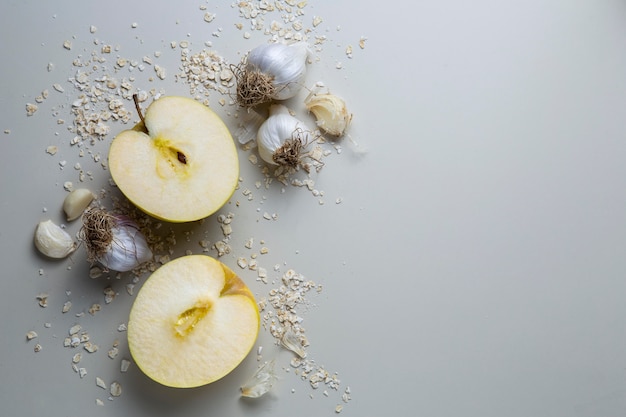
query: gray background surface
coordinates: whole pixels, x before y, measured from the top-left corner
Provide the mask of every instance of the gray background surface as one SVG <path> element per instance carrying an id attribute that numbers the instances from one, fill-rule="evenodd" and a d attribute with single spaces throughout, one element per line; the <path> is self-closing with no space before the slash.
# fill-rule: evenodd
<path id="1" fill-rule="evenodd" d="M 31 244 L 36 222 L 49 218 L 62 224 L 63 182 L 77 180 L 76 162 L 94 174 L 83 185 L 96 190 L 110 187 L 108 172 L 71 146 L 69 105 L 78 95 L 65 80 L 74 74 L 72 59 L 92 52 L 95 38 L 120 48 L 112 54 L 138 60 L 162 50 L 158 63 L 168 70 L 165 80 L 146 81 L 153 71 L 135 72 L 134 86 L 189 96 L 189 86 L 179 79 L 180 49 L 170 49 L 170 41 L 187 41 L 193 53 L 206 47 L 205 42 L 231 62 L 270 36 L 251 29 L 232 2 L 96 2 L 70 1 L 4 1 L 0 7 L 3 64 L 0 127 L 0 209 L 3 270 L 0 282 L 2 329 L 0 340 L 0 413 L 4 416 L 130 415 L 171 416 L 331 416 L 340 403 L 346 416 L 623 416 L 626 411 L 626 47 L 626 2 L 619 0 L 589 1 L 421 1 L 413 2 L 307 1 L 301 20 L 314 36 L 327 36 L 306 79 L 312 84 L 319 79 L 347 100 L 354 117 L 349 137 L 341 140 L 342 154 L 333 153 L 315 180 L 323 198 L 295 186 L 254 187 L 264 176 L 247 159 L 251 152 L 241 151 L 242 186 L 222 213 L 235 212 L 232 252 L 221 259 L 237 270 L 236 257 L 251 254 L 243 245 L 249 237 L 265 241 L 271 252 L 258 260 L 276 280 L 275 264 L 294 269 L 323 286 L 322 293 L 308 295 L 312 304 L 304 313 L 310 357 L 341 378 L 340 390 L 313 389 L 289 370 L 290 354 L 276 346 L 268 332 L 262 329 L 257 346 L 263 346 L 263 358 L 278 360 L 280 380 L 270 395 L 255 402 L 240 401 L 238 388 L 258 364 L 254 352 L 236 371 L 217 383 L 193 390 L 168 389 L 150 381 L 133 364 L 125 375 L 119 372 L 120 358 L 129 357 L 125 336 L 116 327 L 126 321 L 133 298 L 124 291 L 132 276 L 90 279 L 82 248 L 70 259 L 54 262 L 41 258 Z M 71 368 L 72 351 L 62 345 L 67 329 L 78 321 L 102 348 L 80 362 L 89 372 L 82 380 Z M 197 240 L 220 238 L 217 222 L 213 216 L 200 225 L 171 226 L 179 241 L 174 256 L 201 251 Z M 123 395 L 113 400 L 95 384 L 95 378 L 122 383 Z M 260 299 L 273 287 L 256 281 L 253 271 L 239 271 Z M 221 95 L 211 94 L 212 105 L 235 130 L 234 106 L 214 103 Z M 26 117 L 25 106 L 46 88 L 51 94 L 33 117 Z M 126 126 L 113 123 L 109 137 L 94 146 L 105 156 L 109 140 Z M 102 289 L 111 284 L 119 294 L 113 303 L 104 305 Z M 75 317 L 95 302 L 104 306 L 98 314 Z M 112 361 L 105 353 L 118 338 L 121 354 Z M 34 296 L 48 292 L 48 308 L 40 308 Z M 204 22 L 202 5 L 217 16 L 211 23 Z M 39 339 L 26 343 L 25 333 L 35 329 Z M 60 312 L 67 299 L 74 303 L 70 314 Z M 54 157 L 44 151 L 52 143 L 60 148 Z M 241 192 L 246 186 L 254 192 L 251 202 Z M 349 386 L 351 399 L 345 404 L 340 397 Z M 313 16 L 323 17 L 323 22 L 313 29 Z M 53 83 L 62 83 L 65 93 L 54 91 Z M 277 220 L 265 221 L 264 213 L 277 214 Z M 64 40 L 72 40 L 72 51 L 62 48 Z M 32 352 L 35 341 L 44 347 L 40 353 Z M 352 59 L 345 55 L 347 45 L 353 45 Z M 282 21 L 280 12 L 264 19 Z M 364 50 L 358 47 L 360 37 L 367 37 Z"/>

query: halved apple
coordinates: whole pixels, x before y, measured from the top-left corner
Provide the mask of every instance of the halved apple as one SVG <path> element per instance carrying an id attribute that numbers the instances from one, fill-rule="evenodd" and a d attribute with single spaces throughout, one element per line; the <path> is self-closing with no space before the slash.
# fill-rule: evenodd
<path id="1" fill-rule="evenodd" d="M 236 368 L 247 356 L 257 339 L 260 326 L 259 310 L 253 294 L 243 281 L 231 270 L 219 261 L 206 255 L 187 255 L 169 262 L 155 271 L 144 284 L 132 306 L 129 319 L 127 334 L 130 352 L 138 367 L 150 378 L 166 386 L 184 388 L 195 387 L 208 384 L 222 378 Z"/>
<path id="2" fill-rule="evenodd" d="M 167 96 L 152 102 L 138 125 L 117 135 L 110 146 L 108 158 L 112 178 L 125 196 L 138 207 L 153 217 L 172 222 L 188 222 L 208 217 L 224 205 L 233 193 L 237 185 L 239 174 L 239 166 L 237 150 L 229 130 L 218 115 L 206 106 L 190 98 L 174 96 Z"/>

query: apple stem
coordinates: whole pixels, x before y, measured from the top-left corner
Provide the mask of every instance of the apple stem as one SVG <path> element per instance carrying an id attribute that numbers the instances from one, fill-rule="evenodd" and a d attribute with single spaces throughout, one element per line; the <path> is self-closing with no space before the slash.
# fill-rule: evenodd
<path id="1" fill-rule="evenodd" d="M 141 122 L 145 124 L 145 120 L 143 115 L 142 112 L 141 108 L 139 104 L 138 96 L 135 92 L 132 97 L 138 114 L 140 118 Z"/>

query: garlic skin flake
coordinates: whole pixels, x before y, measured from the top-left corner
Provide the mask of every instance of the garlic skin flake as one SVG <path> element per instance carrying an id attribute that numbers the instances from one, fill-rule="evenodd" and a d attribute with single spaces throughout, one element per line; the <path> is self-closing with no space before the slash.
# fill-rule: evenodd
<path id="1" fill-rule="evenodd" d="M 80 189 L 76 189 L 70 192 L 66 197 L 63 204 L 63 210 L 66 215 L 67 221 L 72 221 L 80 217 L 84 211 L 94 199 L 94 194 L 89 190 L 81 187 Z"/>
<path id="2" fill-rule="evenodd" d="M 120 272 L 129 271 L 152 259 L 153 254 L 147 243 L 146 239 L 139 229 L 138 225 L 128 217 L 116 214 L 112 214 L 101 208 L 91 208 L 83 214 L 83 226 L 79 234 L 81 241 L 85 244 L 87 252 L 87 260 L 93 263 L 98 262 L 108 269 Z"/>
<path id="3" fill-rule="evenodd" d="M 304 104 L 307 109 L 315 116 L 317 126 L 328 134 L 339 137 L 343 136 L 352 119 L 352 115 L 347 109 L 345 101 L 341 98 L 335 95 L 328 93 L 319 93 L 313 92 L 306 97 Z"/>
<path id="4" fill-rule="evenodd" d="M 299 335 L 294 332 L 292 328 L 288 327 L 285 331 L 282 336 L 280 340 L 281 345 L 287 349 L 297 354 L 301 358 L 305 358 L 307 354 L 302 344 L 302 341 Z"/>
<path id="5" fill-rule="evenodd" d="M 76 249 L 77 245 L 69 234 L 59 226 L 50 220 L 46 220 L 39 223 L 36 228 L 35 232 L 34 241 L 36 248 L 43 254 L 51 258 L 61 259 L 66 257 Z"/>
<path id="6" fill-rule="evenodd" d="M 273 165 L 280 165 L 295 168 L 299 166 L 304 155 L 304 150 L 312 138 L 304 123 L 290 114 L 288 109 L 283 105 L 279 104 L 275 104 L 270 107 L 270 113 L 269 117 L 259 128 L 257 135 L 257 143 L 259 155 L 266 163 Z"/>
<path id="7" fill-rule="evenodd" d="M 237 101 L 241 107 L 251 107 L 274 100 L 284 100 L 294 97 L 302 88 L 306 73 L 306 66 L 309 53 L 308 45 L 304 42 L 292 43 L 294 44 L 273 43 L 261 45 L 251 50 L 240 65 L 234 69 L 237 83 Z"/>
<path id="8" fill-rule="evenodd" d="M 278 379 L 275 373 L 274 368 L 275 363 L 272 359 L 271 361 L 264 363 L 250 378 L 241 388 L 241 396 L 249 398 L 258 398 L 269 392 L 276 380 Z"/>

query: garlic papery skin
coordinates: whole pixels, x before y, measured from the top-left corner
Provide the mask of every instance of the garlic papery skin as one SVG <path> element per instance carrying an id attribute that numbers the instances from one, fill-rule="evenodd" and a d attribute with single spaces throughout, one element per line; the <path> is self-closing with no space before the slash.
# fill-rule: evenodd
<path id="1" fill-rule="evenodd" d="M 34 241 L 36 248 L 43 254 L 51 258 L 61 259 L 66 257 L 76 249 L 77 245 L 69 234 L 63 229 L 50 220 L 46 220 L 39 223 L 36 228 L 35 232 Z"/>
<path id="2" fill-rule="evenodd" d="M 263 364 L 250 378 L 241 388 L 241 396 L 249 398 L 258 398 L 269 392 L 275 382 L 278 378 L 274 370 L 275 360 L 271 360 Z"/>
<path id="3" fill-rule="evenodd" d="M 345 101 L 341 98 L 335 95 L 328 93 L 316 93 L 312 92 L 305 100 L 305 107 L 315 116 L 317 125 L 320 129 L 329 134 L 338 137 L 343 136 L 352 119 L 352 115 L 347 109 Z"/>
<path id="4" fill-rule="evenodd" d="M 94 199 L 93 193 L 90 190 L 83 188 L 72 190 L 64 199 L 63 208 L 64 212 L 68 221 L 72 221 L 80 217 L 84 211 Z"/>
<path id="5" fill-rule="evenodd" d="M 300 164 L 306 147 L 311 139 L 311 135 L 303 122 L 290 114 L 288 109 L 284 105 L 278 104 L 270 105 L 269 118 L 262 123 L 257 133 L 257 144 L 259 155 L 267 164 L 286 166 L 293 168 L 297 168 Z"/>
<path id="6" fill-rule="evenodd" d="M 87 251 L 87 260 L 93 263 L 98 262 L 108 269 L 120 272 L 129 271 L 152 259 L 153 255 L 144 236 L 135 222 L 124 215 L 112 214 L 101 208 L 92 208 L 83 213 L 83 226 L 80 233 L 81 240 L 85 243 Z"/>
<path id="7" fill-rule="evenodd" d="M 235 68 L 235 73 L 237 84 L 237 101 L 241 107 L 251 107 L 274 100 L 284 100 L 294 97 L 302 88 L 306 73 L 306 66 L 309 53 L 308 46 L 304 41 L 292 44 L 274 43 L 261 45 L 250 51 L 240 66 Z"/>

